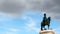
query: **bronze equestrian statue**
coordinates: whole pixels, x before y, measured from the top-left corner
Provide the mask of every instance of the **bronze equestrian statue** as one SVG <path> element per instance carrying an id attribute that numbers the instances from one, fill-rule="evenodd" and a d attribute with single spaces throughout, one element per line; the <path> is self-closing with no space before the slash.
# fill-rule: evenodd
<path id="1" fill-rule="evenodd" d="M 44 14 L 43 21 L 41 23 L 41 29 L 42 31 L 44 27 L 44 30 L 46 25 L 48 26 L 48 30 L 49 29 L 51 18 L 52 17 L 48 17 L 47 19 L 46 14 Z"/>

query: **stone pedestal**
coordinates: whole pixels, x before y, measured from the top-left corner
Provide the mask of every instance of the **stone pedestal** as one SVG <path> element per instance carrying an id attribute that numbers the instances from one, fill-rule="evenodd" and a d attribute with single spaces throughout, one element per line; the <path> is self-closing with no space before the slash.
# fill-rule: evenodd
<path id="1" fill-rule="evenodd" d="M 43 30 L 42 32 L 41 30 L 39 34 L 55 34 L 53 30 Z"/>

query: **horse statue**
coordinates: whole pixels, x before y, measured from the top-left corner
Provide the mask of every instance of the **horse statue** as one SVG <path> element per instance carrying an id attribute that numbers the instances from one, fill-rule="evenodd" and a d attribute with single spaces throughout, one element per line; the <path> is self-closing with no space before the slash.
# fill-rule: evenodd
<path id="1" fill-rule="evenodd" d="M 44 16 L 42 23 L 41 21 L 41 30 L 43 30 L 43 27 L 46 31 L 45 27 L 47 24 L 48 28 L 49 29 L 51 18 L 51 17 L 46 18 L 46 14 L 44 14 L 45 18 Z"/>

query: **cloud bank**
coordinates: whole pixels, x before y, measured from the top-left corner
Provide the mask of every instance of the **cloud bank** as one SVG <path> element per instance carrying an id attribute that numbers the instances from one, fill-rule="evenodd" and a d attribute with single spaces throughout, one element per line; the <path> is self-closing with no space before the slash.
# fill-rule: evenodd
<path id="1" fill-rule="evenodd" d="M 23 12 L 24 14 L 24 10 L 37 10 L 41 11 L 42 9 L 42 12 L 46 12 L 48 16 L 51 16 L 57 19 L 60 19 L 60 14 L 59 16 L 60 12 L 60 0 L 0 0 L 0 12 L 8 13 L 9 15 L 9 13 L 12 14 L 17 14 L 18 16 L 18 14 L 22 15 Z"/>

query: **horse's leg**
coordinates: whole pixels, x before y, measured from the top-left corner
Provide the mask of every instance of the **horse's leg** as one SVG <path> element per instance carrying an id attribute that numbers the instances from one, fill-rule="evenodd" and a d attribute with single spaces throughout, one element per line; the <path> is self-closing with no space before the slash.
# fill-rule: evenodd
<path id="1" fill-rule="evenodd" d="M 42 29 L 42 23 L 41 25 L 41 31 Z"/>
<path id="2" fill-rule="evenodd" d="M 41 24 L 41 30 L 43 30 L 43 26 Z"/>
<path id="3" fill-rule="evenodd" d="M 50 24 L 49 26 L 48 24 L 48 30 L 49 28 Z"/>
<path id="4" fill-rule="evenodd" d="M 41 29 L 42 31 L 42 27 L 41 25 Z"/>

